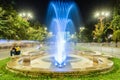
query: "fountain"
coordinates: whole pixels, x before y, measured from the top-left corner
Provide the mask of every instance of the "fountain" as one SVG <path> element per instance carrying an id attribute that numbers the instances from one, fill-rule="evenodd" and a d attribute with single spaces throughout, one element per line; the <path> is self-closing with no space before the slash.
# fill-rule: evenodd
<path id="1" fill-rule="evenodd" d="M 67 34 L 68 31 L 70 34 L 74 33 L 74 25 L 73 20 L 72 18 L 76 16 L 76 20 L 79 20 L 78 11 L 75 3 L 74 2 L 70 2 L 56 1 L 58 2 L 54 1 L 56 2 L 51 2 L 49 6 L 48 12 L 51 12 L 49 13 L 48 14 L 48 21 L 50 24 L 50 30 L 53 34 L 55 36 L 53 40 L 54 40 L 55 44 L 51 50 L 51 51 L 55 51 L 51 53 L 54 53 L 54 60 L 55 58 L 54 62 L 55 60 L 54 64 L 59 67 L 62 67 L 66 65 L 66 60 L 69 54 L 67 50 L 70 50 L 66 47 L 68 47 L 68 43 L 66 42 L 68 42 L 66 38 Z"/>
<path id="2" fill-rule="evenodd" d="M 51 40 L 50 43 L 53 42 L 53 43 L 49 45 L 49 49 L 47 52 L 39 50 L 30 50 L 23 54 L 27 54 L 18 57 L 14 57 L 9 63 L 8 61 L 6 68 L 11 71 L 19 73 L 26 75 L 39 76 L 44 74 L 45 75 L 52 75 L 50 76 L 59 75 L 81 75 L 88 74 L 92 72 L 98 72 L 96 71 L 102 72 L 106 72 L 110 71 L 114 63 L 105 56 L 101 54 L 95 54 L 94 50 L 93 52 L 74 51 L 72 48 L 73 47 L 67 38 L 67 33 L 72 34 L 76 33 L 75 32 L 74 26 L 78 24 L 75 22 L 79 22 L 78 12 L 76 4 L 74 2 L 60 1 L 54 1 L 50 3 L 48 10 L 48 16 L 47 21 L 50 26 L 50 30 L 53 34 L 54 38 L 53 36 L 52 42 Z"/>

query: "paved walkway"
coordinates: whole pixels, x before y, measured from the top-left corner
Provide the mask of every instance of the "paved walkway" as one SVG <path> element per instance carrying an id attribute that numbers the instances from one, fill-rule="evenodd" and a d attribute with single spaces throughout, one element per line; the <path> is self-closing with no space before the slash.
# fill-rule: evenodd
<path id="1" fill-rule="evenodd" d="M 103 52 L 101 53 L 107 54 L 120 58 L 120 46 L 119 48 L 107 46 L 102 46 L 101 44 L 97 45 L 94 45 L 90 43 L 78 43 L 77 46 L 79 48 L 83 47 L 84 48 L 88 49 L 89 50 Z M 10 49 L 0 49 L 0 59 L 2 59 L 6 58 L 10 56 Z M 22 48 L 21 51 L 24 52 L 35 49 L 37 47 L 31 47 L 27 48 Z M 100 45 L 101 45 L 101 46 L 100 47 Z"/>
<path id="2" fill-rule="evenodd" d="M 89 50 L 102 52 L 102 53 L 114 56 L 120 58 L 120 47 L 117 48 L 117 47 L 103 46 L 101 44 L 97 45 L 94 45 L 90 43 L 81 43 L 77 44 L 78 47 L 82 47 L 88 49 Z"/>
<path id="3" fill-rule="evenodd" d="M 0 49 L 0 59 L 4 59 L 5 58 L 10 57 L 10 49 Z M 35 47 L 27 47 L 25 48 L 21 48 L 21 53 L 31 50 L 35 49 Z"/>

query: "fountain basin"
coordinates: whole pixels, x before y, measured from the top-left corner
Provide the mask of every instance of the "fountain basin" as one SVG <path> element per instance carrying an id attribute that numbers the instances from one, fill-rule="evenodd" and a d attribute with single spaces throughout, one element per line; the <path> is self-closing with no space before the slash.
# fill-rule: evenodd
<path id="1" fill-rule="evenodd" d="M 84 55 L 82 54 L 83 55 L 70 54 L 67 60 L 66 61 L 66 66 L 62 68 L 56 67 L 53 62 L 53 57 L 52 55 L 44 54 L 46 55 L 40 54 L 36 56 L 31 56 L 30 59 L 30 64 L 28 65 L 24 65 L 23 60 L 24 62 L 24 57 L 18 57 L 13 60 L 12 59 L 9 63 L 8 61 L 6 68 L 11 71 L 16 73 L 20 73 L 24 75 L 33 76 L 38 76 L 43 75 L 50 76 L 48 75 L 53 76 L 70 75 L 81 75 L 90 74 L 92 72 L 99 72 L 103 73 L 108 72 L 112 70 L 113 62 L 107 58 L 106 58 L 102 56 L 85 55 L 84 53 Z"/>

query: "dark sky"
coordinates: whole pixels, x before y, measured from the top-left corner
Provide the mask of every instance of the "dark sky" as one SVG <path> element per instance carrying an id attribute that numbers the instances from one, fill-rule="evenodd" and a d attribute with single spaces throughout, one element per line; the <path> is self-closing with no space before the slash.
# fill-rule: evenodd
<path id="1" fill-rule="evenodd" d="M 82 20 L 84 24 L 87 24 L 93 21 L 94 20 L 93 15 L 94 15 L 93 13 L 98 10 L 98 11 L 102 10 L 102 9 L 111 11 L 113 6 L 114 0 L 74 0 L 78 7 Z M 46 14 L 48 6 L 48 5 L 50 1 L 51 0 L 15 0 L 16 5 L 15 8 L 19 11 L 17 12 L 25 11 L 29 11 L 33 13 L 34 17 L 34 19 L 36 19 L 40 21 L 40 23 L 44 24 L 46 20 L 46 16 L 47 12 Z M 71 0 L 67 0 L 65 1 L 69 1 Z"/>

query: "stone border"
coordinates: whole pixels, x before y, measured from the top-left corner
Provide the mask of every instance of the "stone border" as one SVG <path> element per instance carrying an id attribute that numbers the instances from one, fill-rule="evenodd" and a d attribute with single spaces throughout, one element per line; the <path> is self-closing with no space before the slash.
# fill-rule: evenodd
<path id="1" fill-rule="evenodd" d="M 103 66 L 98 66 L 96 65 L 97 63 L 95 59 L 95 65 L 94 63 L 95 66 L 94 67 L 84 68 L 85 69 L 78 68 L 76 69 L 74 68 L 68 71 L 62 72 L 53 71 L 49 69 L 37 68 L 33 68 L 29 67 L 26 65 L 27 66 L 22 66 L 22 65 L 19 67 L 24 67 L 24 69 L 18 69 L 13 66 L 18 65 L 18 61 L 21 60 L 21 59 L 17 57 L 17 58 L 12 59 L 11 61 L 7 63 L 6 69 L 10 70 L 9 71 L 22 74 L 26 76 L 37 76 L 35 77 L 43 75 L 55 77 L 53 76 L 73 76 L 84 75 L 96 72 L 102 73 L 106 73 L 112 70 L 114 68 L 112 68 L 114 64 L 113 62 L 109 60 L 106 58 L 106 60 L 108 60 L 109 64 L 104 65 L 106 64 L 100 64 Z"/>

